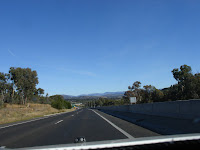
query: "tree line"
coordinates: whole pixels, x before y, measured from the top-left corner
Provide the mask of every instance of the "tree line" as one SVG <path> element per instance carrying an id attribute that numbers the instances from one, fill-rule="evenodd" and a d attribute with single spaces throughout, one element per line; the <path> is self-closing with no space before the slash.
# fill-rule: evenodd
<path id="1" fill-rule="evenodd" d="M 128 86 L 129 91 L 126 91 L 124 95 L 125 103 L 126 103 L 130 102 L 128 101 L 130 97 L 136 97 L 137 101 L 137 103 L 141 103 L 160 102 L 169 101 L 182 100 L 195 99 L 199 99 L 200 97 L 200 73 L 193 74 L 192 72 L 192 68 L 187 65 L 183 65 L 179 67 L 181 68 L 176 68 L 171 71 L 174 78 L 177 82 L 177 83 L 167 88 L 159 89 L 152 85 L 144 85 L 142 89 L 141 86 L 141 82 L 139 81 L 134 82 L 132 86 Z"/>
<path id="2" fill-rule="evenodd" d="M 35 87 L 39 84 L 38 75 L 36 71 L 29 68 L 11 67 L 8 73 L 6 73 L 0 72 L 0 106 L 2 106 L 6 103 L 14 104 L 18 104 L 25 105 L 30 102 L 46 104 L 50 104 L 55 108 L 60 109 L 67 108 L 71 108 L 71 104 L 69 102 L 65 102 L 64 98 L 63 97 L 58 95 L 48 97 L 48 92 L 44 97 L 44 89 Z"/>
<path id="3" fill-rule="evenodd" d="M 95 107 L 106 106 L 119 105 L 123 105 L 124 104 L 124 100 L 122 99 L 112 99 L 100 97 L 98 100 L 91 100 L 86 102 L 85 105 L 87 107 Z"/>
<path id="4" fill-rule="evenodd" d="M 193 74 L 192 72 L 192 68 L 187 65 L 183 65 L 179 67 L 181 68 L 176 68 L 171 71 L 172 74 L 177 83 L 166 88 L 161 89 L 157 89 L 155 86 L 151 85 L 145 85 L 141 88 L 141 83 L 140 81 L 136 81 L 131 85 L 133 86 L 128 86 L 128 89 L 124 94 L 123 98 L 119 100 L 109 99 L 103 98 L 99 98 L 99 100 L 88 101 L 86 104 L 86 107 L 110 106 L 115 105 L 123 105 L 130 104 L 130 102 L 129 98 L 132 97 L 136 97 L 136 102 L 137 104 L 144 103 L 159 102 L 170 101 L 181 100 L 196 99 L 200 99 L 200 73 L 197 73 Z"/>

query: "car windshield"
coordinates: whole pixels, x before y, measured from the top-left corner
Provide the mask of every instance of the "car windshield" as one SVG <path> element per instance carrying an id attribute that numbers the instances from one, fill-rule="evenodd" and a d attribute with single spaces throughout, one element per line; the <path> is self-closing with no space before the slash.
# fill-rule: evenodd
<path id="1" fill-rule="evenodd" d="M 21 148 L 64 144 L 96 142 L 114 140 L 135 140 L 146 137 L 155 137 L 199 133 L 200 129 L 200 65 L 199 61 L 200 51 L 200 19 L 200 1 L 180 0 L 0 0 L 0 147 L 13 148 Z"/>

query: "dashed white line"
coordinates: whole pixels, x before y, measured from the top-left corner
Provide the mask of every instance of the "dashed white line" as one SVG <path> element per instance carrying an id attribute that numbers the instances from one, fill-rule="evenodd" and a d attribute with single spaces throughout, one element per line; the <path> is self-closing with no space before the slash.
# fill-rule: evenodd
<path id="1" fill-rule="evenodd" d="M 119 131 L 129 138 L 129 139 L 133 139 L 135 138 L 128 133 L 122 129 L 117 126 L 113 123 L 104 117 L 100 115 L 100 114 L 93 110 L 92 111 L 94 112 L 106 121 Z"/>
<path id="2" fill-rule="evenodd" d="M 57 124 L 63 121 L 64 120 L 61 120 L 55 123 L 56 124 Z"/>

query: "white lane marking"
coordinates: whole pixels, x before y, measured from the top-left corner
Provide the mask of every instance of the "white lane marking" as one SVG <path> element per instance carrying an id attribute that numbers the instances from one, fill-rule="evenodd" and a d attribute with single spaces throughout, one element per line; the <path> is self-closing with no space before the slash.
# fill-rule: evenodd
<path id="1" fill-rule="evenodd" d="M 63 121 L 64 120 L 61 120 L 55 123 L 56 124 L 57 124 Z"/>
<path id="2" fill-rule="evenodd" d="M 75 115 L 70 115 L 73 116 Z"/>
<path id="3" fill-rule="evenodd" d="M 43 115 L 46 116 L 53 116 L 59 114 L 61 113 L 53 113 L 55 114 Z"/>
<path id="4" fill-rule="evenodd" d="M 119 131 L 129 138 L 130 139 L 134 139 L 134 137 L 129 134 L 125 131 L 114 124 L 110 121 L 104 117 L 100 115 L 100 114 L 93 110 L 92 111 L 94 112 L 106 121 Z"/>
<path id="5" fill-rule="evenodd" d="M 18 123 L 5 126 L 1 127 L 0 128 L 0 129 L 4 129 L 5 128 L 14 126 L 27 123 L 35 121 L 44 119 L 52 117 L 63 114 L 68 113 L 70 112 L 65 112 L 63 113 L 55 114 L 50 116 L 46 116 L 41 118 L 31 120 Z"/>

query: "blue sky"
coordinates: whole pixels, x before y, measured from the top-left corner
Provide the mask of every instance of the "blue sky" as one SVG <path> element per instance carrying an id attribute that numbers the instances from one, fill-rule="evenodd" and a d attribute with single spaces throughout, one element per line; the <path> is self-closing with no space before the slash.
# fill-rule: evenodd
<path id="1" fill-rule="evenodd" d="M 192 67 L 194 73 L 200 72 L 200 65 L 199 61 L 200 53 L 200 1 L 190 0 L 186 1 L 182 0 L 129 0 L 50 0 L 11 0 L 0 0 L 0 72 L 8 72 L 10 67 L 29 67 L 37 71 L 39 79 L 38 87 L 42 88 L 51 95 L 56 94 L 64 94 L 73 95 L 117 91 L 125 91 L 129 85 L 138 80 L 144 85 L 150 84 L 160 88 L 167 87 L 177 82 L 173 78 L 171 71 L 173 68 L 177 68 L 181 65 L 186 64 Z"/>

